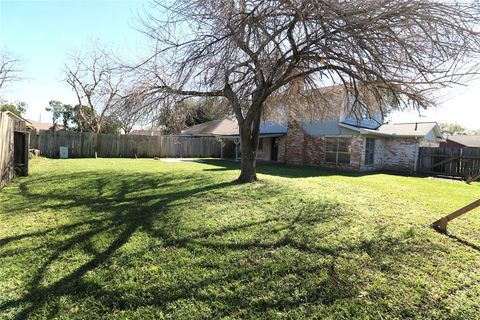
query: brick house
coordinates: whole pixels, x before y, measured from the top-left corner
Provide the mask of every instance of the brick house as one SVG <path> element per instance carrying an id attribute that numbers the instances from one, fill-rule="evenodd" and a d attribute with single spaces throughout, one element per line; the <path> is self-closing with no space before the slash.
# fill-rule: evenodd
<path id="1" fill-rule="evenodd" d="M 369 113 L 361 116 L 355 116 L 344 93 L 342 85 L 318 89 L 312 93 L 297 89 L 299 98 L 288 101 L 281 100 L 270 102 L 266 109 L 260 131 L 260 139 L 257 154 L 257 160 L 275 161 L 290 164 L 300 164 L 359 171 L 378 170 L 390 170 L 416 172 L 419 148 L 426 146 L 438 146 L 443 139 L 440 128 L 436 122 L 428 122 L 385 124 L 382 114 L 374 106 L 373 102 L 365 102 L 369 107 Z M 236 157 L 240 157 L 238 145 L 240 141 L 236 122 L 229 120 L 217 120 L 183 130 L 181 134 L 210 135 L 231 143 L 236 143 Z M 302 99 L 311 94 L 314 99 Z"/>
<path id="2" fill-rule="evenodd" d="M 287 134 L 278 140 L 279 155 L 277 160 L 290 164 L 301 164 L 359 171 L 378 170 L 416 171 L 419 148 L 426 146 L 438 146 L 443 139 L 440 127 L 436 122 L 428 122 L 385 124 L 381 113 L 369 104 L 370 111 L 362 116 L 354 115 L 345 96 L 343 88 L 339 86 L 319 89 L 316 93 L 323 100 L 319 103 L 321 107 L 301 107 L 302 103 L 294 102 L 284 103 L 281 114 L 286 115 L 288 126 Z"/>

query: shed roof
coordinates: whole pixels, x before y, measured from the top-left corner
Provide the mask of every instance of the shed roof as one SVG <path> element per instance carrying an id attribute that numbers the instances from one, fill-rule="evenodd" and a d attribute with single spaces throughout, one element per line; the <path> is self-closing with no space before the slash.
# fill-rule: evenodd
<path id="1" fill-rule="evenodd" d="M 479 147 L 480 149 L 480 135 L 452 135 L 454 136 L 450 136 L 446 139 L 457 143 L 458 143 L 466 147 Z"/>

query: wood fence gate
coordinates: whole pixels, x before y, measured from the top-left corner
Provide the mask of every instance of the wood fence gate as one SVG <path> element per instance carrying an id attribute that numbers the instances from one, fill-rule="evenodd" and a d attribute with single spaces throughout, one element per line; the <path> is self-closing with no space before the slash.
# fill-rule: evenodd
<path id="1" fill-rule="evenodd" d="M 480 178 L 480 148 L 475 148 L 467 147 L 463 148 L 453 147 L 440 147 L 436 148 L 426 147 L 422 147 L 419 151 L 418 167 L 416 171 L 432 175 L 453 177 L 463 179 L 469 183 Z"/>

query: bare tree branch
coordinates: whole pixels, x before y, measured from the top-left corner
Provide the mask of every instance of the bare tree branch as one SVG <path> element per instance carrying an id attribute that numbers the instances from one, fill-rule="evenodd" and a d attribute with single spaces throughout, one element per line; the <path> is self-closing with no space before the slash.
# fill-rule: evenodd
<path id="1" fill-rule="evenodd" d="M 80 54 L 72 55 L 65 66 L 66 81 L 75 93 L 78 103 L 78 115 L 82 122 L 93 132 L 99 133 L 106 117 L 112 113 L 116 103 L 118 103 L 121 91 L 125 82 L 124 76 L 115 61 L 111 52 L 97 43 L 94 43 L 90 51 L 82 55 Z M 88 112 L 85 111 L 83 107 L 87 107 Z"/>
<path id="2" fill-rule="evenodd" d="M 20 75 L 21 70 L 19 69 L 20 59 L 7 52 L 0 52 L 0 89 L 10 82 L 21 80 Z"/>

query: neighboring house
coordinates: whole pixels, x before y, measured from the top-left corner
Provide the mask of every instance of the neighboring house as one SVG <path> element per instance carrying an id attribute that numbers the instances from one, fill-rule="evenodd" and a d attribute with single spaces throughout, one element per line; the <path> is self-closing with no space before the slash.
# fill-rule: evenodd
<path id="1" fill-rule="evenodd" d="M 150 136 L 161 136 L 161 130 L 156 129 L 150 130 L 143 130 L 135 129 L 137 130 L 133 130 L 129 133 L 127 134 L 131 135 L 135 135 Z"/>
<path id="2" fill-rule="evenodd" d="M 460 148 L 467 147 L 471 147 L 480 148 L 480 135 L 453 135 L 447 137 L 445 142 L 443 142 L 439 145 L 442 147 L 456 147 Z"/>
<path id="3" fill-rule="evenodd" d="M 44 130 L 51 130 L 54 126 L 54 124 L 52 123 L 46 123 L 30 120 L 27 121 L 31 124 L 31 128 L 37 131 Z M 57 130 L 62 130 L 64 126 L 56 124 L 58 125 L 56 126 Z"/>

